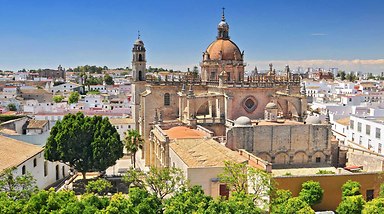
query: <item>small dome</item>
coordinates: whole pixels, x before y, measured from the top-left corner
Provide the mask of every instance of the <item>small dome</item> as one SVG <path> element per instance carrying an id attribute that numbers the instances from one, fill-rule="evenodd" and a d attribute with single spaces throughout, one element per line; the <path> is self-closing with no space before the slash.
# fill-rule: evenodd
<path id="1" fill-rule="evenodd" d="M 212 42 L 209 46 L 206 51 L 209 55 L 211 60 L 242 60 L 242 56 L 240 50 L 236 44 L 230 40 L 228 39 L 217 39 L 216 41 Z"/>
<path id="2" fill-rule="evenodd" d="M 318 117 L 311 115 L 309 116 L 305 119 L 305 122 L 308 124 L 321 124 L 321 121 Z"/>
<path id="3" fill-rule="evenodd" d="M 225 21 L 221 21 L 218 25 L 220 27 L 224 27 L 228 28 L 229 26 Z"/>
<path id="4" fill-rule="evenodd" d="M 252 123 L 251 121 L 248 117 L 244 116 L 240 116 L 240 117 L 236 119 L 234 123 L 235 123 L 235 126 L 248 126 L 252 125 Z"/>
<path id="5" fill-rule="evenodd" d="M 265 108 L 266 109 L 277 109 L 278 108 L 276 104 L 272 102 L 271 102 L 267 104 Z"/>
<path id="6" fill-rule="evenodd" d="M 144 45 L 143 41 L 141 39 L 137 39 L 134 44 L 137 45 Z"/>

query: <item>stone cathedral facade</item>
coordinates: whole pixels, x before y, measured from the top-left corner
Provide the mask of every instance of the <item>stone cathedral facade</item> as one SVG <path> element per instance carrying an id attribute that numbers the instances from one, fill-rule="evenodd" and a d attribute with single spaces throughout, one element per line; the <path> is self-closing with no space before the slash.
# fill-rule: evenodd
<path id="1" fill-rule="evenodd" d="M 217 29 L 218 31 L 216 39 L 211 43 L 203 53 L 200 72 L 199 76 L 191 75 L 186 75 L 179 77 L 154 78 L 146 73 L 146 50 L 143 42 L 139 37 L 135 42 L 132 51 L 132 93 L 133 97 L 132 106 L 133 117 L 136 122 L 136 126 L 145 140 L 143 151 L 146 165 L 151 165 L 152 148 L 156 148 L 157 152 L 166 150 L 167 144 L 154 142 L 151 132 L 155 125 L 160 125 L 165 129 L 176 126 L 203 127 L 211 131 L 219 142 L 225 143 L 232 149 L 246 149 L 250 152 L 276 164 L 309 163 L 319 162 L 319 154 L 323 163 L 330 163 L 330 125 L 317 123 L 315 127 L 305 121 L 307 105 L 306 98 L 301 89 L 301 78 L 299 74 L 293 74 L 287 66 L 282 74 L 277 74 L 272 65 L 267 73 L 254 72 L 249 76 L 245 76 L 244 52 L 230 39 L 229 26 L 223 14 Z M 262 125 L 261 120 L 267 121 L 269 126 L 280 125 L 280 129 L 285 131 L 277 135 L 270 134 L 263 136 L 263 131 L 258 128 Z M 289 127 L 302 125 L 305 133 L 311 137 L 300 137 L 295 135 L 303 135 L 297 130 Z M 247 122 L 243 124 L 239 118 L 246 118 Z M 266 131 L 274 127 L 265 128 Z M 277 136 L 279 140 L 274 140 Z M 284 121 L 293 121 L 289 123 Z"/>

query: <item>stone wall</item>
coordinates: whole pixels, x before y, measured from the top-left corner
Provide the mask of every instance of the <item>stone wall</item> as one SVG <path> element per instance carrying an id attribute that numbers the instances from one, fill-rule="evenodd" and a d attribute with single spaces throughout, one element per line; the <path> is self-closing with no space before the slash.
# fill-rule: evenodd
<path id="1" fill-rule="evenodd" d="M 288 164 L 319 164 L 330 163 L 331 151 L 330 135 L 331 131 L 329 125 L 323 125 L 301 124 L 298 123 L 293 125 L 291 124 L 283 125 L 285 124 L 275 125 L 276 124 L 266 125 L 240 126 L 234 126 L 228 129 L 227 134 L 227 146 L 232 149 L 244 149 L 265 160 L 271 162 L 275 165 Z"/>

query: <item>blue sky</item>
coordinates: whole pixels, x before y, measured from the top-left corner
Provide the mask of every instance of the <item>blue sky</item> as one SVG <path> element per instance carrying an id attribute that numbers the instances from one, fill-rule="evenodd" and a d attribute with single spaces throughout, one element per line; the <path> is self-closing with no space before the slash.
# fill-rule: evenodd
<path id="1" fill-rule="evenodd" d="M 304 66 L 338 67 L 342 69 L 359 70 L 378 72 L 384 70 L 384 1 L 380 0 L 277 0 L 259 1 L 255 0 L 243 1 L 196 0 L 192 1 L 142 0 L 131 1 L 125 0 L 68 0 L 64 1 L 44 0 L 0 0 L 0 69 L 10 70 L 56 67 L 60 64 L 64 67 L 71 67 L 88 64 L 112 67 L 123 67 L 130 66 L 132 45 L 137 36 L 137 30 L 141 31 L 142 38 L 146 46 L 148 65 L 179 69 L 184 69 L 200 63 L 202 53 L 215 38 L 217 25 L 220 20 L 221 8 L 225 7 L 227 21 L 230 26 L 230 36 L 245 53 L 245 59 L 249 70 L 256 65 L 262 69 L 267 69 L 268 62 L 272 62 L 279 67 L 288 64 L 294 67 L 300 65 Z"/>

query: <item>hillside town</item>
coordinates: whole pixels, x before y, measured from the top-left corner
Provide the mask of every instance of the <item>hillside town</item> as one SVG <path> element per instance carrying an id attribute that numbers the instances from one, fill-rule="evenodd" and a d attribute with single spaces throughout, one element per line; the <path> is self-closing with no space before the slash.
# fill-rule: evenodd
<path id="1" fill-rule="evenodd" d="M 146 194 L 156 193 L 159 201 L 179 197 L 184 185 L 199 186 L 199 193 L 211 198 L 231 201 L 240 192 L 236 183 L 243 182 L 242 190 L 253 197 L 254 213 L 295 213 L 298 209 L 303 213 L 326 212 L 348 213 L 349 197 L 357 197 L 361 201 L 349 203 L 363 206 L 383 196 L 384 142 L 384 72 L 374 74 L 362 71 L 348 71 L 341 68 L 299 67 L 275 67 L 271 62 L 267 68 L 248 68 L 245 60 L 247 55 L 230 37 L 230 29 L 223 9 L 218 26 L 216 38 L 207 47 L 196 66 L 184 71 L 149 67 L 147 55 L 151 48 L 146 46 L 140 35 L 132 42 L 131 59 L 127 59 L 125 68 L 109 68 L 103 65 L 80 65 L 72 69 L 59 64 L 57 68 L 28 69 L 0 72 L 0 173 L 16 177 L 30 175 L 39 190 L 46 190 L 52 194 L 72 190 L 77 196 L 86 192 L 79 187 L 84 180 L 89 179 L 86 189 L 92 192 L 90 184 L 101 180 L 110 182 L 105 189 L 100 182 L 95 184 L 99 196 L 117 198 L 122 193 L 131 195 L 132 186 L 148 185 Z M 172 183 L 169 192 L 163 194 L 151 188 L 156 185 L 148 181 L 161 169 L 168 169 L 171 178 L 159 182 Z M 305 183 L 321 186 L 321 196 L 315 200 L 305 198 Z M 282 190 L 289 196 L 278 203 L 271 189 Z M 92 150 L 81 146 L 87 139 L 85 133 L 92 129 Z M 282 211 L 297 199 L 305 201 L 294 211 Z M 358 186 L 358 191 L 346 196 L 344 190 L 349 183 Z M 72 153 L 93 153 L 89 166 L 85 167 L 86 159 Z M 161 209 L 166 213 L 172 213 L 172 206 L 164 202 Z M 179 173 L 181 179 L 174 181 L 171 176 Z M 126 213 L 152 213 L 143 210 Z M 206 203 L 204 210 L 214 209 Z M 91 129 L 83 124 L 93 124 Z M 29 205 L 23 212 L 28 213 Z"/>

